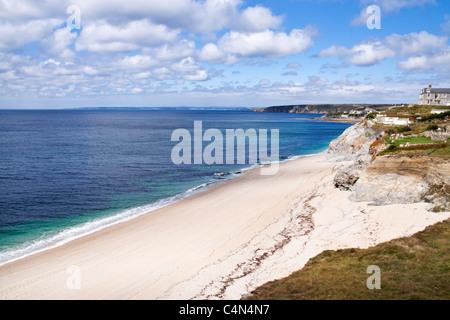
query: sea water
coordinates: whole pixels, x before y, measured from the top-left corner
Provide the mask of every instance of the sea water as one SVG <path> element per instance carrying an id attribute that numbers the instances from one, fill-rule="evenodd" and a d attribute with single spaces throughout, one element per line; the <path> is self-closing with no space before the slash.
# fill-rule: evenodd
<path id="1" fill-rule="evenodd" d="M 325 151 L 330 141 L 341 134 L 350 124 L 317 121 L 309 119 L 317 115 L 270 113 L 258 113 L 250 111 L 182 110 L 0 110 L 0 265 L 5 263 L 62 244 L 106 227 L 147 213 L 207 189 L 210 185 L 238 176 L 253 165 L 175 165 L 171 159 L 171 152 L 176 143 L 171 141 L 173 131 L 181 128 L 192 130 L 195 121 L 202 121 L 204 130 L 211 129 L 256 129 L 279 130 L 279 147 L 280 161 Z"/>

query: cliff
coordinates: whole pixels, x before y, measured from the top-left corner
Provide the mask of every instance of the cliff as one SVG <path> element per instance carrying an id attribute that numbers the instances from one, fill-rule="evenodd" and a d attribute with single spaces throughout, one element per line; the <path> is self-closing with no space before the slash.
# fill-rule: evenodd
<path id="1" fill-rule="evenodd" d="M 371 121 L 360 123 L 349 128 L 338 138 L 330 143 L 326 160 L 334 162 L 350 161 L 350 164 L 339 171 L 334 178 L 335 186 L 340 189 L 352 191 L 350 201 L 366 201 L 378 205 L 405 203 L 427 202 L 431 204 L 430 209 L 437 211 L 450 211 L 450 159 L 446 157 L 433 157 L 424 155 L 414 156 L 379 155 L 380 152 L 388 147 L 383 143 L 383 139 L 378 139 L 385 133 L 374 130 Z"/>
<path id="2" fill-rule="evenodd" d="M 303 105 L 294 105 L 274 106 L 265 108 L 255 109 L 254 112 L 284 113 L 296 113 L 319 114 L 329 114 L 349 112 L 355 109 L 369 107 L 378 110 L 382 110 L 386 109 L 390 105 L 376 105 L 354 104 L 308 104 Z"/>
<path id="3" fill-rule="evenodd" d="M 434 197 L 428 198 L 428 194 L 432 186 L 441 186 L 450 185 L 450 161 L 442 158 L 422 157 L 390 157 L 385 156 L 377 157 L 362 173 L 359 179 L 355 184 L 353 192 L 350 199 L 356 201 L 370 201 L 377 205 L 396 203 L 413 203 L 423 201 L 431 201 L 438 205 L 443 205 L 448 209 L 448 204 L 442 203 L 442 199 L 437 203 L 438 199 Z"/>
<path id="4" fill-rule="evenodd" d="M 361 122 L 344 131 L 342 135 L 330 143 L 327 155 L 327 160 L 331 162 L 354 161 L 361 161 L 366 162 L 371 161 L 372 157 L 370 154 L 370 145 L 380 137 L 380 134 L 371 129 L 372 128 L 368 125 Z"/>

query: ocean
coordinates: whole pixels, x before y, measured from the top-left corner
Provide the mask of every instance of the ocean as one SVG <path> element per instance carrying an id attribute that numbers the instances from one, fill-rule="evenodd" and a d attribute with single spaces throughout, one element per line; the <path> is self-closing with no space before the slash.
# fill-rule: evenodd
<path id="1" fill-rule="evenodd" d="M 184 110 L 45 110 L 21 111 L 0 110 L 0 265 L 39 251 L 60 245 L 71 240 L 162 207 L 207 189 L 211 185 L 239 176 L 245 170 L 255 166 L 250 163 L 226 165 L 186 164 L 176 165 L 172 162 L 171 153 L 177 143 L 170 140 L 175 129 L 186 129 L 193 133 L 194 121 L 202 121 L 203 130 L 217 129 L 225 133 L 225 129 L 256 129 L 279 130 L 279 153 L 281 161 L 326 151 L 330 141 L 339 136 L 351 124 L 315 121 L 309 119 L 318 115 L 270 113 L 255 113 L 250 111 Z"/>

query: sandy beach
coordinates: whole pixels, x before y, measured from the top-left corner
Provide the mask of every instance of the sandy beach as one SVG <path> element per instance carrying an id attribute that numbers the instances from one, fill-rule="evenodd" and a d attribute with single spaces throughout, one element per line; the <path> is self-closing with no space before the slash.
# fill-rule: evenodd
<path id="1" fill-rule="evenodd" d="M 346 248 L 366 248 L 396 238 L 410 235 L 450 217 L 450 213 L 429 213 L 425 203 L 376 207 L 365 203 L 356 203 L 348 200 L 349 192 L 337 190 L 332 183 L 334 172 L 348 163 L 329 163 L 325 161 L 325 153 L 296 160 L 283 162 L 277 175 L 263 176 L 258 168 L 247 172 L 243 176 L 166 207 L 73 241 L 58 247 L 0 266 L 0 299 L 238 299 L 265 282 L 287 276 L 291 273 L 302 268 L 308 260 L 324 250 Z M 71 285 L 74 275 L 73 270 L 77 271 L 77 287 Z"/>

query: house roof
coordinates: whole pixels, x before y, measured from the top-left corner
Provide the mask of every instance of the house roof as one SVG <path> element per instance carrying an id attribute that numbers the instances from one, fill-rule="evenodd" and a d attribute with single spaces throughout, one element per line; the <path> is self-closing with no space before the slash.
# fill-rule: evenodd
<path id="1" fill-rule="evenodd" d="M 430 91 L 430 93 L 440 94 L 445 93 L 450 94 L 450 88 L 432 88 Z M 428 93 L 428 91 L 426 91 L 424 92 Z M 428 88 L 426 89 L 428 90 Z"/>

